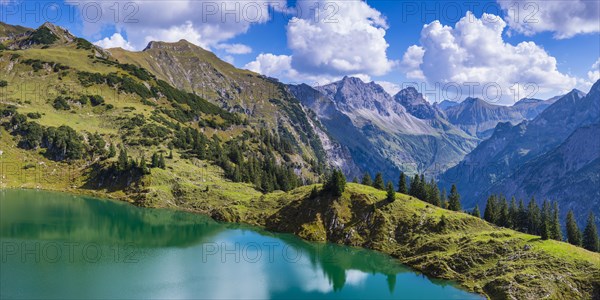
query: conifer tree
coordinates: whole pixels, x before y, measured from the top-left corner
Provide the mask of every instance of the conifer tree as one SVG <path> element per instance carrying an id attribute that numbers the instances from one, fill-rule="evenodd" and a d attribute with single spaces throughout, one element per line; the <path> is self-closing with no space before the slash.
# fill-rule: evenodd
<path id="1" fill-rule="evenodd" d="M 472 215 L 478 218 L 482 218 L 481 217 L 480 211 L 478 206 L 477 204 L 471 214 Z"/>
<path id="2" fill-rule="evenodd" d="M 554 202 L 552 214 L 553 212 L 553 214 L 551 222 L 551 228 L 550 226 L 551 232 L 551 238 L 555 240 L 561 241 L 563 240 L 562 231 L 559 218 L 559 210 L 558 203 Z"/>
<path id="3" fill-rule="evenodd" d="M 547 200 L 544 200 L 542 207 L 541 216 L 540 231 L 540 235 L 543 240 L 547 240 L 549 239 L 551 234 L 550 229 L 550 206 Z"/>
<path id="4" fill-rule="evenodd" d="M 455 185 L 453 184 L 450 191 L 448 207 L 449 210 L 457 211 L 461 211 L 460 195 L 459 194 Z"/>
<path id="5" fill-rule="evenodd" d="M 523 199 L 519 199 L 519 205 L 517 211 L 517 224 L 515 224 L 517 230 L 524 232 L 527 232 L 527 211 L 525 207 Z"/>
<path id="6" fill-rule="evenodd" d="M 128 169 L 129 167 L 129 160 L 127 152 L 125 148 L 123 147 L 121 147 L 119 154 L 117 165 L 119 171 L 124 171 Z"/>
<path id="7" fill-rule="evenodd" d="M 373 183 L 371 177 L 368 172 L 364 172 L 366 173 L 364 174 L 361 182 L 363 185 L 371 186 Z"/>
<path id="8" fill-rule="evenodd" d="M 395 192 L 393 184 L 390 182 L 388 182 L 387 187 L 387 201 L 390 203 L 394 202 L 396 199 L 396 192 Z"/>
<path id="9" fill-rule="evenodd" d="M 573 245 L 580 246 L 582 245 L 582 235 L 580 230 L 575 219 L 574 214 L 572 210 L 570 210 L 567 215 L 566 227 L 567 233 L 567 239 L 569 243 Z"/>
<path id="10" fill-rule="evenodd" d="M 429 202 L 434 205 L 439 207 L 441 202 L 440 197 L 440 193 L 439 188 L 436 182 L 432 179 L 429 185 Z"/>
<path id="11" fill-rule="evenodd" d="M 539 235 L 540 231 L 539 232 L 540 218 L 540 211 L 539 207 L 536 202 L 534 197 L 532 197 L 528 205 L 527 212 L 527 233 L 538 235 Z"/>
<path id="12" fill-rule="evenodd" d="M 420 183 L 420 179 L 418 174 L 415 174 L 415 175 L 411 181 L 410 184 L 409 195 L 418 198 L 418 190 Z"/>
<path id="13" fill-rule="evenodd" d="M 496 196 L 494 195 L 490 195 L 492 196 L 489 196 L 487 201 L 486 206 L 484 213 L 484 220 L 493 224 L 496 224 L 498 219 L 497 214 L 497 207 Z"/>
<path id="14" fill-rule="evenodd" d="M 518 209 L 515 197 L 513 195 L 509 208 L 509 214 L 510 226 L 509 228 L 513 229 L 517 228 L 519 223 L 518 218 L 519 220 L 518 213 Z"/>
<path id="15" fill-rule="evenodd" d="M 357 184 L 358 182 L 359 184 L 359 181 L 357 177 L 356 176 L 354 177 L 352 182 Z"/>
<path id="16" fill-rule="evenodd" d="M 111 158 L 116 156 L 116 149 L 113 143 L 111 143 L 109 147 L 108 159 L 109 158 Z"/>
<path id="17" fill-rule="evenodd" d="M 150 172 L 148 168 L 146 162 L 145 157 L 142 153 L 142 155 L 140 159 L 139 167 L 141 170 L 143 174 L 149 174 Z"/>
<path id="18" fill-rule="evenodd" d="M 345 190 L 346 184 L 346 179 L 342 171 L 338 169 L 334 169 L 329 176 L 329 177 L 324 186 L 324 189 L 328 192 L 332 194 L 333 196 L 338 197 L 342 195 Z"/>
<path id="19" fill-rule="evenodd" d="M 583 234 L 583 247 L 589 251 L 598 252 L 600 251 L 600 247 L 598 233 L 595 221 L 594 215 L 591 211 L 587 220 L 587 224 Z"/>
<path id="20" fill-rule="evenodd" d="M 166 168 L 165 160 L 163 154 L 161 153 L 159 157 L 158 166 L 159 168 L 164 169 Z"/>
<path id="21" fill-rule="evenodd" d="M 417 188 L 418 192 L 417 198 L 418 198 L 424 201 L 427 201 L 428 196 L 427 189 L 427 183 L 423 174 L 420 175 L 418 190 Z"/>
<path id="22" fill-rule="evenodd" d="M 446 209 L 447 207 L 447 193 L 445 188 L 443 188 L 440 203 L 440 207 Z"/>
<path id="23" fill-rule="evenodd" d="M 509 213 L 509 209 L 508 205 L 507 200 L 504 196 L 501 196 L 501 199 L 499 203 L 498 216 L 498 225 L 506 228 L 510 228 L 510 222 L 511 224 Z"/>
<path id="24" fill-rule="evenodd" d="M 385 185 L 382 174 L 379 171 L 376 175 L 375 179 L 373 183 L 373 187 L 380 190 L 385 190 Z"/>
<path id="25" fill-rule="evenodd" d="M 404 194 L 408 194 L 408 189 L 406 179 L 406 175 L 403 173 L 405 172 L 401 172 L 399 180 L 399 183 L 398 192 Z"/>
<path id="26" fill-rule="evenodd" d="M 159 157 L 157 153 L 156 152 L 154 153 L 153 154 L 151 158 L 151 167 L 154 168 L 158 168 L 159 166 Z"/>

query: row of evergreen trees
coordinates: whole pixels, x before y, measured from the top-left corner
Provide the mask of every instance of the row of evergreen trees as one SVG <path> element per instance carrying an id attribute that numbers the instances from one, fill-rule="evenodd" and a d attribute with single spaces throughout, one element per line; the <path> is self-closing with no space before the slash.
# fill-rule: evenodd
<path id="1" fill-rule="evenodd" d="M 461 207 L 460 196 L 455 185 L 452 185 L 450 195 L 447 196 L 445 188 L 440 194 L 439 184 L 432 178 L 428 183 L 423 174 L 416 174 L 411 181 L 409 180 L 403 171 L 400 175 L 399 179 L 397 192 L 411 196 L 429 203 L 433 205 L 455 211 L 461 211 Z M 392 201 L 395 200 L 394 184 L 390 182 L 384 184 L 382 173 L 377 173 L 374 180 L 371 177 L 369 173 L 365 173 L 362 178 L 361 184 L 371 186 L 378 189 L 388 191 L 388 201 Z M 358 179 L 354 178 L 354 182 L 358 183 Z"/>
<path id="2" fill-rule="evenodd" d="M 533 197 L 526 207 L 523 200 L 520 200 L 518 204 L 514 196 L 509 203 L 504 196 L 491 195 L 487 200 L 485 210 L 483 215 L 483 219 L 499 226 L 512 229 L 529 234 L 538 235 L 544 240 L 551 239 L 563 241 L 564 239 L 560 222 L 558 202 L 551 204 L 549 201 L 545 200 L 540 208 Z M 591 251 L 599 252 L 600 250 L 598 235 L 593 213 L 588 216 L 587 225 L 583 233 L 578 228 L 572 209 L 567 216 L 566 228 L 567 232 L 566 240 L 570 243 L 577 246 L 581 246 Z M 471 214 L 477 217 L 481 217 L 480 209 L 476 206 Z"/>

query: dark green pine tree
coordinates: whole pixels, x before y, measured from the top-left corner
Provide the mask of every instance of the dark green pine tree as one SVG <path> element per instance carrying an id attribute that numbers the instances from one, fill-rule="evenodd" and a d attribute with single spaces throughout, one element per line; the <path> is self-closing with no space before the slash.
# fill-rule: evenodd
<path id="1" fill-rule="evenodd" d="M 598 233 L 595 221 L 594 215 L 591 211 L 587 220 L 587 224 L 583 234 L 583 242 L 582 244 L 584 248 L 590 251 L 596 252 L 600 252 L 600 247 Z"/>
<path id="2" fill-rule="evenodd" d="M 162 153 L 161 153 L 159 157 L 158 166 L 159 168 L 164 169 L 166 168 L 166 165 L 164 157 Z"/>
<path id="3" fill-rule="evenodd" d="M 514 229 L 518 227 L 518 222 L 519 224 L 518 218 L 519 220 L 518 213 L 518 209 L 515 197 L 513 195 L 509 208 L 509 213 L 510 227 L 508 228 Z"/>
<path id="4" fill-rule="evenodd" d="M 537 235 L 540 235 L 540 220 L 541 222 L 540 215 L 540 211 L 539 207 L 536 202 L 534 197 L 533 196 L 528 205 L 527 212 L 527 228 L 526 233 Z"/>
<path id="5" fill-rule="evenodd" d="M 561 241 L 563 240 L 562 231 L 559 218 L 559 210 L 558 203 L 554 201 L 553 210 L 552 212 L 553 214 L 550 227 L 551 233 L 551 238 L 555 240 Z"/>
<path id="6" fill-rule="evenodd" d="M 515 224 L 515 229 L 522 232 L 527 232 L 527 217 L 528 217 L 526 208 L 525 207 L 523 199 L 519 199 L 519 205 L 517 211 L 517 224 Z"/>
<path id="7" fill-rule="evenodd" d="M 380 190 L 385 190 L 385 185 L 382 174 L 379 172 L 378 172 L 375 177 L 375 179 L 373 183 L 373 187 Z"/>
<path id="8" fill-rule="evenodd" d="M 387 199 L 386 197 L 387 202 L 391 203 L 395 201 L 396 199 L 396 192 L 395 192 L 393 184 L 390 182 L 388 182 L 387 187 Z"/>
<path id="9" fill-rule="evenodd" d="M 471 214 L 473 216 L 478 217 L 476 218 L 481 218 L 481 216 L 480 211 L 478 206 L 477 204 Z"/>
<path id="10" fill-rule="evenodd" d="M 440 197 L 440 193 L 439 188 L 436 182 L 435 182 L 432 178 L 428 186 L 428 202 L 434 205 L 439 207 L 441 202 Z"/>
<path id="11" fill-rule="evenodd" d="M 501 199 L 499 203 L 498 216 L 498 225 L 506 228 L 510 228 L 511 224 L 509 213 L 509 208 L 507 200 L 504 196 L 501 196 Z"/>
<path id="12" fill-rule="evenodd" d="M 547 240 L 549 239 L 551 234 L 550 229 L 550 206 L 547 200 L 544 200 L 542 207 L 541 216 L 540 231 L 540 235 L 542 239 L 543 240 Z"/>
<path id="13" fill-rule="evenodd" d="M 116 156 L 116 149 L 113 143 L 111 143 L 109 147 L 108 159 L 109 158 L 111 158 Z"/>
<path id="14" fill-rule="evenodd" d="M 415 197 L 417 197 L 418 193 L 418 189 L 420 184 L 420 178 L 418 174 L 415 174 L 415 175 L 411 181 L 410 184 L 409 195 Z"/>
<path id="15" fill-rule="evenodd" d="M 408 188 L 406 180 L 406 175 L 403 173 L 405 172 L 401 172 L 399 180 L 399 183 L 398 192 L 404 194 L 408 194 Z"/>
<path id="16" fill-rule="evenodd" d="M 146 162 L 145 157 L 142 153 L 142 155 L 140 159 L 139 167 L 141 170 L 143 174 L 150 174 L 150 172 L 149 167 L 148 169 Z"/>
<path id="17" fill-rule="evenodd" d="M 460 195 L 459 194 L 455 185 L 453 184 L 451 188 L 451 189 L 448 202 L 448 209 L 450 210 L 457 211 L 461 211 Z"/>
<path id="18" fill-rule="evenodd" d="M 345 190 L 346 184 L 346 179 L 342 171 L 338 169 L 334 169 L 330 174 L 328 179 L 325 184 L 324 189 L 328 192 L 332 194 L 333 196 L 338 197 L 342 195 Z"/>
<path id="19" fill-rule="evenodd" d="M 427 187 L 427 183 L 423 174 L 420 175 L 418 190 L 417 194 L 418 192 L 417 198 L 423 200 L 423 201 L 427 201 L 428 199 Z"/>
<path id="20" fill-rule="evenodd" d="M 120 171 L 124 171 L 128 169 L 129 167 L 129 160 L 127 152 L 125 148 L 123 147 L 122 146 L 119 152 L 119 155 L 117 163 L 118 170 Z"/>
<path id="21" fill-rule="evenodd" d="M 567 239 L 569 243 L 573 245 L 580 246 L 582 245 L 582 239 L 581 232 L 579 228 L 575 219 L 574 214 L 572 210 L 570 210 L 567 215 L 566 227 L 567 233 Z"/>
<path id="22" fill-rule="evenodd" d="M 352 182 L 358 184 L 359 182 L 358 178 L 356 176 L 354 177 Z"/>
<path id="23" fill-rule="evenodd" d="M 367 171 L 363 176 L 361 183 L 364 185 L 371 186 L 373 183 L 371 177 Z"/>
<path id="24" fill-rule="evenodd" d="M 492 195 L 490 196 L 489 196 L 487 201 L 486 206 L 484 213 L 484 220 L 493 224 L 497 224 L 498 217 L 497 210 L 498 212 L 497 206 L 496 195 Z"/>
<path id="25" fill-rule="evenodd" d="M 153 154 L 151 158 L 151 167 L 154 168 L 158 168 L 159 166 L 159 157 L 157 153 L 156 152 L 154 153 Z"/>
<path id="26" fill-rule="evenodd" d="M 440 207 L 446 209 L 447 207 L 447 193 L 445 188 L 443 188 L 440 201 Z"/>

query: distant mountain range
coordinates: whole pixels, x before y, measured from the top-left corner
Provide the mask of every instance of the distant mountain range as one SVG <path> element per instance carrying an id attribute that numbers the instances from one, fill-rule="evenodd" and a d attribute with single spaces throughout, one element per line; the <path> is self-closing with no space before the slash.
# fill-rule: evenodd
<path id="1" fill-rule="evenodd" d="M 353 165 L 371 173 L 382 171 L 391 181 L 401 171 L 412 173 L 425 173 L 431 176 L 436 176 L 458 163 L 482 141 L 491 136 L 497 124 L 507 121 L 514 125 L 526 120 L 531 120 L 557 100 L 523 99 L 512 106 L 504 106 L 491 104 L 481 99 L 469 98 L 460 103 L 446 100 L 440 103 L 431 104 L 415 89 L 411 87 L 402 90 L 392 97 L 383 88 L 374 82 L 366 83 L 357 78 L 346 77 L 340 81 L 317 87 L 312 87 L 305 85 L 293 85 L 287 87 L 305 106 L 316 112 L 318 118 L 325 127 L 332 138 L 349 151 Z"/>
<path id="2" fill-rule="evenodd" d="M 522 198 L 535 196 L 539 200 L 546 199 L 560 201 L 564 214 L 570 208 L 574 209 L 581 221 L 590 209 L 599 214 L 599 181 L 600 168 L 598 162 L 600 155 L 598 128 L 600 121 L 600 81 L 597 81 L 587 95 L 575 89 L 557 100 L 532 120 L 513 125 L 508 122 L 498 124 L 490 137 L 469 153 L 461 163 L 445 172 L 442 178 L 444 184 L 456 183 L 462 195 L 466 207 L 472 207 L 478 203 L 482 208 L 489 193 L 502 193 L 509 196 L 515 195 Z"/>
<path id="3" fill-rule="evenodd" d="M 523 99 L 519 101 L 512 106 L 495 105 L 478 98 L 466 98 L 463 102 L 459 103 L 447 101 L 443 101 L 440 105 L 443 109 L 448 119 L 448 121 L 457 126 L 469 134 L 484 139 L 489 138 L 497 124 L 501 122 L 509 122 L 513 124 L 517 124 L 524 120 L 529 120 L 534 118 L 545 109 L 553 103 L 555 99 L 545 101 L 537 99 Z"/>
<path id="4" fill-rule="evenodd" d="M 442 111 L 432 106 L 415 90 L 411 88 L 403 90 L 392 98 L 383 88 L 374 82 L 366 83 L 357 78 L 346 77 L 340 81 L 313 88 L 305 85 L 289 86 L 290 91 L 306 106 L 314 111 L 333 139 L 349 149 L 355 164 L 363 170 L 373 174 L 381 170 L 388 179 L 395 181 L 400 170 L 412 173 L 421 172 L 433 175 L 457 163 L 478 144 L 478 139 L 469 135 L 455 127 L 446 120 Z"/>

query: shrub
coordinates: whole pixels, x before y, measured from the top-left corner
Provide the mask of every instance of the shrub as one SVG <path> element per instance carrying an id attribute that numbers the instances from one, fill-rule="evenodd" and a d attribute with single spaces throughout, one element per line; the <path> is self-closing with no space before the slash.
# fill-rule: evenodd
<path id="1" fill-rule="evenodd" d="M 54 100 L 53 105 L 53 107 L 57 110 L 70 110 L 71 108 L 67 101 L 64 97 L 60 96 L 59 96 Z"/>
<path id="2" fill-rule="evenodd" d="M 29 112 L 31 113 L 27 113 L 27 117 L 31 119 L 39 119 L 41 118 L 41 114 L 37 112 Z"/>
<path id="3" fill-rule="evenodd" d="M 53 43 L 58 39 L 48 28 L 44 27 L 42 27 L 31 34 L 28 40 L 33 44 L 36 44 L 49 45 Z"/>
<path id="4" fill-rule="evenodd" d="M 88 97 L 92 106 L 96 106 L 101 105 L 105 103 L 105 101 L 103 97 L 99 95 L 90 95 Z"/>

